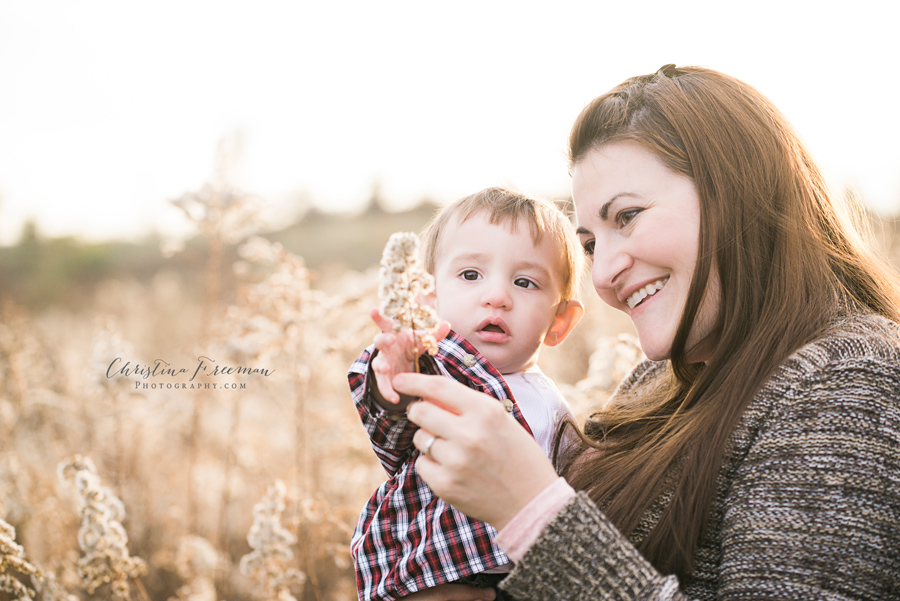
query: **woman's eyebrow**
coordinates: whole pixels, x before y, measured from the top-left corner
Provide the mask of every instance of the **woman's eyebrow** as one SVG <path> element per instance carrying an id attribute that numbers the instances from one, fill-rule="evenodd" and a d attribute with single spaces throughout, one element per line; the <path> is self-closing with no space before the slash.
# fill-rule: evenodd
<path id="1" fill-rule="evenodd" d="M 620 195 L 617 195 L 601 206 L 599 213 L 601 220 L 606 221 L 608 218 L 609 213 L 609 209 L 611 205 Z"/>
<path id="2" fill-rule="evenodd" d="M 598 213 L 601 220 L 604 221 L 608 220 L 610 206 L 618 199 L 623 197 L 636 198 L 642 198 L 639 194 L 628 192 L 619 192 L 608 201 L 602 205 Z M 584 229 L 579 227 L 575 233 L 590 233 L 586 231 L 581 231 Z"/>
<path id="3" fill-rule="evenodd" d="M 598 213 L 601 220 L 603 221 L 607 221 L 609 214 L 609 208 L 613 201 L 621 195 L 617 195 L 617 196 L 605 203 L 600 209 Z M 589 230 L 582 226 L 576 228 L 576 235 L 586 234 L 590 234 Z"/>

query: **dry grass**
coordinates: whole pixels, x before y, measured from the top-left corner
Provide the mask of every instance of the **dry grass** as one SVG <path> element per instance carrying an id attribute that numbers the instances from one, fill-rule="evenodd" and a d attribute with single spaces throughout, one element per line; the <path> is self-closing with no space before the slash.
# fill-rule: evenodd
<path id="1" fill-rule="evenodd" d="M 254 551 L 248 542 L 256 506 L 276 480 L 285 482 L 284 510 L 280 523 L 289 536 L 291 553 L 278 556 L 286 573 L 303 574 L 279 590 L 303 600 L 355 599 L 355 580 L 347 546 L 361 506 L 384 477 L 352 405 L 345 370 L 378 331 L 368 320 L 368 309 L 377 304 L 377 272 L 348 272 L 315 286 L 301 259 L 274 245 L 255 239 L 236 266 L 239 293 L 232 303 L 211 304 L 189 297 L 189 287 L 177 273 L 161 273 L 149 283 L 115 280 L 98 287 L 90 314 L 51 309 L 36 314 L 8 302 L 0 310 L 0 516 L 12 525 L 30 560 L 46 574 L 45 584 L 25 582 L 42 599 L 52 590 L 84 599 L 110 599 L 108 583 L 90 593 L 77 568 L 87 553 L 78 545 L 84 501 L 56 475 L 59 462 L 76 454 L 94 461 L 96 476 L 125 507 L 121 522 L 127 534 L 127 552 L 146 563 L 146 575 L 129 574 L 127 591 L 132 598 L 169 599 L 265 599 L 267 586 L 238 570 L 242 558 Z M 588 360 L 600 336 L 619 334 L 623 326 L 589 300 L 589 318 L 564 345 L 545 354 L 546 372 L 558 378 L 582 410 L 609 391 L 592 391 L 594 398 L 574 386 L 588 374 Z M 213 374 L 212 369 L 240 366 L 257 372 Z M 201 360 L 209 372 L 192 377 Z"/>
<path id="2" fill-rule="evenodd" d="M 176 271 L 159 271 L 151 281 L 113 280 L 97 285 L 89 310 L 78 312 L 53 307 L 36 312 L 8 302 L 0 306 L 0 517 L 15 529 L 15 542 L 4 526 L 6 567 L 0 601 L 27 593 L 43 601 L 112 598 L 193 601 L 277 599 L 340 601 L 357 598 L 348 544 L 361 507 L 384 477 L 350 399 L 345 370 L 378 331 L 368 318 L 368 308 L 378 305 L 376 257 L 369 272 L 329 272 L 328 278 L 308 272 L 303 259 L 259 238 L 243 246 L 231 270 L 235 281 L 221 282 L 223 248 L 237 234 L 218 223 L 197 223 L 211 243 L 206 290 L 238 290 L 227 302 L 218 293 L 195 298 L 196 284 Z M 579 418 L 606 400 L 611 388 L 637 358 L 628 317 L 604 307 L 586 284 L 582 294 L 587 316 L 562 346 L 543 350 L 541 364 L 546 373 L 557 380 Z M 86 470 L 81 491 L 56 477 L 59 463 L 77 455 Z M 180 200 L 198 203 L 236 202 L 225 180 L 216 180 L 217 185 Z M 107 565 L 117 566 L 113 577 L 85 579 L 85 566 Z M 87 526 L 116 542 L 114 558 Z M 216 212 L 199 207 L 192 213 L 206 220 Z"/>

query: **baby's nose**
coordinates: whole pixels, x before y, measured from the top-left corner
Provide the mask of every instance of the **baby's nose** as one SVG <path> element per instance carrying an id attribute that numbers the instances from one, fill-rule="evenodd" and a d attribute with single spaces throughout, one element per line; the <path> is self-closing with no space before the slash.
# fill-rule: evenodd
<path id="1" fill-rule="evenodd" d="M 486 291 L 483 298 L 483 304 L 495 308 L 502 308 L 507 309 L 512 307 L 512 299 L 507 286 L 501 285 L 491 285 Z"/>

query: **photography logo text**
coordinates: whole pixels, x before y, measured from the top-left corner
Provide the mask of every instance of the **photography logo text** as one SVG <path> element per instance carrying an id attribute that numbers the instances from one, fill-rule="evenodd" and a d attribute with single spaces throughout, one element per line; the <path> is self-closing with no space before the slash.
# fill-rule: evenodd
<path id="1" fill-rule="evenodd" d="M 226 378 L 230 380 L 237 376 L 258 376 L 267 377 L 274 373 L 273 369 L 260 367 L 220 365 L 216 360 L 206 356 L 199 356 L 196 363 L 188 367 L 175 367 L 165 360 L 157 359 L 151 364 L 143 364 L 136 362 L 127 361 L 120 357 L 115 358 L 107 368 L 106 375 L 108 379 L 123 377 L 135 380 L 135 390 L 161 389 L 246 389 L 246 382 L 222 381 Z M 213 378 L 218 378 L 218 380 L 208 381 Z"/>

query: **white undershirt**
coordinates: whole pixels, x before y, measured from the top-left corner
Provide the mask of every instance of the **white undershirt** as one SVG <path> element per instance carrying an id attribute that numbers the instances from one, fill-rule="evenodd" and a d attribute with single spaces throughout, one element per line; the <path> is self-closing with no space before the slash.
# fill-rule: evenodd
<path id="1" fill-rule="evenodd" d="M 536 440 L 543 450 L 549 456 L 552 445 L 557 424 L 567 414 L 571 414 L 571 410 L 555 384 L 552 380 L 542 373 L 538 367 L 534 366 L 526 372 L 520 372 L 503 375 L 518 405 Z"/>

